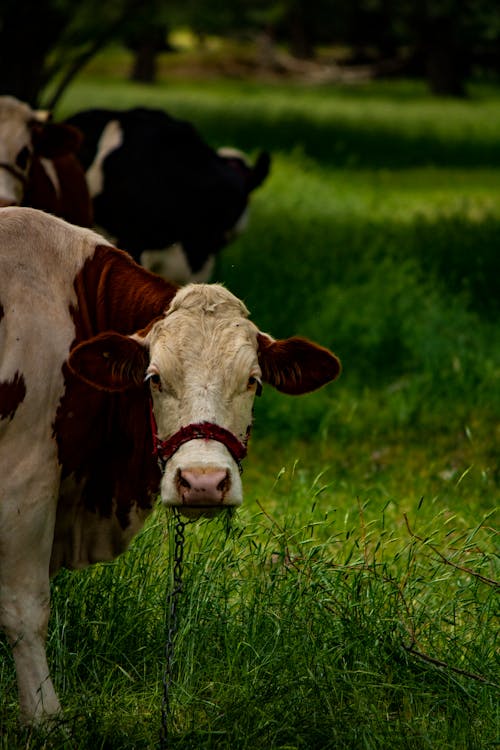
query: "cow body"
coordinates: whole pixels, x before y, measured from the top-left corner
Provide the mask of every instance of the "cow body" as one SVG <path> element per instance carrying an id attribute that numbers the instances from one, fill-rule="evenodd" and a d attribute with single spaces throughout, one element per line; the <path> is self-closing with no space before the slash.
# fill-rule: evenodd
<path id="1" fill-rule="evenodd" d="M 77 568 L 121 554 L 150 512 L 158 492 L 165 507 L 176 507 L 187 517 L 211 516 L 242 502 L 240 463 L 244 456 L 252 418 L 253 400 L 263 381 L 290 395 L 310 391 L 337 377 L 340 363 L 332 353 L 300 337 L 276 341 L 252 324 L 244 304 L 218 284 L 193 284 L 180 289 L 147 271 L 91 230 L 79 228 L 29 207 L 0 209 L 0 621 L 12 645 L 17 672 L 21 710 L 24 722 L 39 722 L 60 710 L 46 661 L 45 642 L 49 613 L 49 576 L 62 567 Z"/>
<path id="2" fill-rule="evenodd" d="M 244 227 L 250 193 L 263 182 L 269 171 L 269 155 L 261 154 L 252 168 L 248 165 L 241 153 L 226 148 L 216 152 L 205 143 L 191 124 L 173 118 L 160 110 L 139 108 L 125 111 L 98 109 L 83 111 L 67 120 L 85 135 L 80 154 L 92 198 L 96 225 L 120 247 L 128 251 L 137 261 L 166 278 L 182 283 L 189 281 L 207 281 L 212 271 L 216 253 Z"/>
<path id="3" fill-rule="evenodd" d="M 0 96 L 0 206 L 19 205 L 34 207 L 61 217 L 74 224 L 90 227 L 93 221 L 91 201 L 83 169 L 76 156 L 82 137 L 76 129 L 64 124 L 56 124 L 46 121 L 47 114 L 33 110 L 26 104 L 10 96 Z"/>

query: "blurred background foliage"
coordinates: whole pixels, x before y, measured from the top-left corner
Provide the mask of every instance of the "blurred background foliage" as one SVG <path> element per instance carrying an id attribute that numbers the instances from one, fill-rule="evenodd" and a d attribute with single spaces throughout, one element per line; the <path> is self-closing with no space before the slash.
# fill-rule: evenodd
<path id="1" fill-rule="evenodd" d="M 210 35 L 252 42 L 255 48 L 246 64 L 277 73 L 307 69 L 308 61 L 324 62 L 323 75 L 342 74 L 373 77 L 412 76 L 423 78 L 433 93 L 460 96 L 467 94 L 467 81 L 471 75 L 497 77 L 500 70 L 500 5 L 494 0 L 314 0 L 201 0 L 86 0 L 75 3 L 71 0 L 0 0 L 0 89 L 32 104 L 53 107 L 69 83 L 96 54 L 111 42 L 123 44 L 135 55 L 130 74 L 135 80 L 152 81 L 156 75 L 159 55 L 177 52 L 174 30 L 188 27 L 199 46 L 205 45 Z"/>

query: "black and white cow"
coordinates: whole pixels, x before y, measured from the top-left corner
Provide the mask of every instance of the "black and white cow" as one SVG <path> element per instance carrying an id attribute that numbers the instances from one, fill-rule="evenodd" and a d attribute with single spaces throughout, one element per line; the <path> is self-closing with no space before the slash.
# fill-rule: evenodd
<path id="1" fill-rule="evenodd" d="M 268 176 L 271 156 L 264 152 L 260 153 L 254 165 L 250 166 L 242 154 L 232 149 L 213 150 L 190 123 L 176 119 L 161 110 L 146 108 L 136 108 L 129 110 L 90 109 L 76 114 L 66 121 L 84 133 L 84 141 L 80 154 L 92 198 L 96 226 L 137 261 L 168 279 L 180 283 L 209 280 L 214 266 L 216 253 L 244 228 L 249 196 Z"/>

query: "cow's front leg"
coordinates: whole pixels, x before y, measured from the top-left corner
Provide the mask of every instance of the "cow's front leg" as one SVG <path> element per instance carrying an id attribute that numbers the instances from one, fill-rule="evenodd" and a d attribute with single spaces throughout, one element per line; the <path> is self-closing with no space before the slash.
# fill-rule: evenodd
<path id="1" fill-rule="evenodd" d="M 3 585 L 0 601 L 1 622 L 11 645 L 16 668 L 21 716 L 22 722 L 26 724 L 41 724 L 60 711 L 60 705 L 50 677 L 45 647 L 49 614 L 49 588 L 48 575 L 46 585 L 30 586 L 18 585 L 14 587 Z"/>
<path id="2" fill-rule="evenodd" d="M 26 724 L 39 724 L 60 711 L 60 705 L 50 678 L 45 648 L 50 608 L 50 590 L 49 567 L 54 532 L 55 510 L 55 499 L 54 482 L 45 479 L 40 472 L 36 482 L 25 481 L 22 488 L 17 488 L 11 480 L 11 492 L 3 496 L 0 489 L 0 624 L 8 637 L 15 662 L 22 721 Z M 16 467 L 10 477 L 24 476 L 21 467 Z M 4 471 L 4 478 L 10 476 Z"/>

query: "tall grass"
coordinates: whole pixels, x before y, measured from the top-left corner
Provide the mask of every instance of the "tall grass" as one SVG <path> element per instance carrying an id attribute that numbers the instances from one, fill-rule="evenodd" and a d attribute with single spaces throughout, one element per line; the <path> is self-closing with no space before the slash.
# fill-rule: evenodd
<path id="1" fill-rule="evenodd" d="M 271 491 L 296 509 L 279 520 L 264 507 L 256 514 L 246 509 L 229 532 L 217 522 L 188 528 L 183 594 L 179 604 L 180 628 L 176 643 L 170 743 L 178 748 L 312 748 L 365 747 L 446 748 L 494 746 L 496 714 L 495 619 L 491 529 L 487 520 L 466 532 L 454 528 L 454 521 L 433 506 L 427 514 L 419 503 L 409 513 L 408 526 L 395 523 L 391 503 L 366 503 L 341 516 L 318 500 L 318 485 L 306 489 L 294 479 L 282 491 L 276 486 Z M 65 697 L 67 724 L 79 747 L 147 748 L 156 746 L 160 721 L 162 664 L 165 639 L 163 602 L 168 581 L 164 522 L 153 522 L 120 561 L 77 574 L 61 574 L 55 581 L 53 595 L 54 617 L 49 649 L 58 687 Z M 3 747 L 71 747 L 67 736 L 53 729 L 46 738 L 16 732 L 11 720 L 4 721 Z"/>
<path id="2" fill-rule="evenodd" d="M 89 106 L 155 105 L 193 121 L 213 145 L 230 144 L 254 153 L 265 147 L 273 153 L 272 176 L 253 198 L 249 230 L 221 254 L 215 276 L 244 299 L 261 328 L 281 337 L 301 332 L 333 348 L 343 359 L 344 372 L 337 385 L 296 400 L 266 390 L 256 407 L 255 427 L 244 477 L 246 502 L 229 527 L 217 521 L 188 526 L 172 693 L 171 747 L 292 750 L 352 748 L 482 750 L 498 745 L 498 629 L 494 600 L 498 585 L 499 374 L 500 94 L 477 87 L 471 100 L 459 102 L 429 98 L 416 84 L 404 82 L 347 88 L 206 81 L 202 83 L 167 80 L 153 87 L 125 85 L 93 72 L 67 92 L 59 117 Z M 18 730 L 13 662 L 2 640 L 0 748 L 155 748 L 159 734 L 165 639 L 165 594 L 170 581 L 171 531 L 161 509 L 119 561 L 77 573 L 61 572 L 54 581 L 49 653 L 57 687 L 65 707 L 66 733 L 57 726 L 46 735 Z"/>

